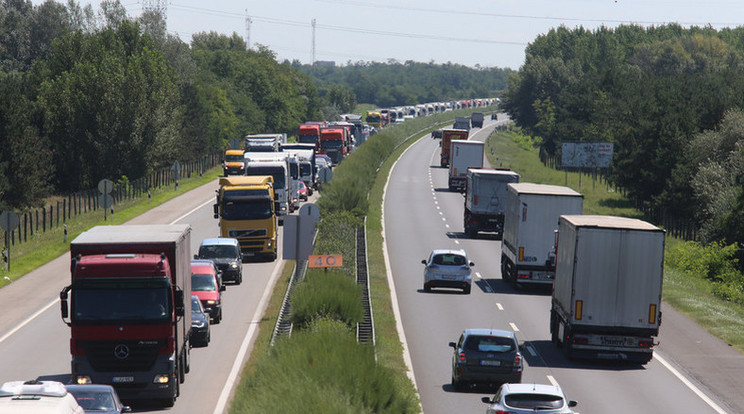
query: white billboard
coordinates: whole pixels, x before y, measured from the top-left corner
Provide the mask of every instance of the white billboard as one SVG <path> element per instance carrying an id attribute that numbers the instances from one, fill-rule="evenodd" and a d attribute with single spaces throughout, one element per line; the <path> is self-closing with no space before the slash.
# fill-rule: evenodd
<path id="1" fill-rule="evenodd" d="M 605 142 L 562 142 L 562 155 L 561 162 L 563 167 L 596 168 L 608 168 L 612 160 L 614 147 L 613 143 Z"/>

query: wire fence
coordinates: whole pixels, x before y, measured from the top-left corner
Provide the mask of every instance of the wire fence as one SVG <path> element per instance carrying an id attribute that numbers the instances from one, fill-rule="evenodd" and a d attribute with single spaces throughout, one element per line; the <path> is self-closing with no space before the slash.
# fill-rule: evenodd
<path id="1" fill-rule="evenodd" d="M 9 233 L 9 242 L 11 246 L 26 242 L 36 234 L 45 232 L 61 226 L 74 217 L 88 212 L 102 210 L 99 190 L 95 188 L 77 192 L 70 194 L 40 208 L 32 209 L 19 213 L 20 222 L 18 227 Z M 109 194 L 112 198 L 111 209 L 122 202 L 150 196 L 152 190 L 176 184 L 177 179 L 171 166 L 156 171 L 146 176 L 132 181 L 124 180 L 114 183 L 112 192 Z M 196 173 L 200 175 L 222 162 L 223 154 L 219 153 L 213 153 L 191 162 L 187 162 L 180 165 L 179 177 L 189 178 Z"/>

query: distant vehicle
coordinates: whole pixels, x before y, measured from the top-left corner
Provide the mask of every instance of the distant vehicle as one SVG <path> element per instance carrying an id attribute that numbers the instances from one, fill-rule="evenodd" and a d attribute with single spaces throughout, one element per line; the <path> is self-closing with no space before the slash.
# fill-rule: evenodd
<path id="1" fill-rule="evenodd" d="M 316 164 L 320 170 L 321 166 L 321 165 L 318 164 L 318 160 L 322 160 L 321 163 L 325 163 L 325 167 L 326 166 L 330 168 L 332 167 L 333 163 L 330 157 L 324 154 L 315 154 Z"/>
<path id="2" fill-rule="evenodd" d="M 469 135 L 468 131 L 464 130 L 454 129 L 442 129 L 442 139 L 440 143 L 441 148 L 440 153 L 440 167 L 448 167 L 450 163 L 451 145 L 451 141 L 459 139 L 462 140 L 467 140 Z"/>
<path id="3" fill-rule="evenodd" d="M 260 134 L 248 135 L 244 138 L 245 148 L 245 152 L 276 152 L 280 151 L 283 144 L 287 142 L 286 134 L 273 133 L 271 134 Z"/>
<path id="4" fill-rule="evenodd" d="M 589 358 L 646 364 L 652 359 L 661 320 L 661 308 L 665 234 L 664 230 L 642 220 L 622 217 L 581 215 L 563 215 L 559 217 L 556 271 L 551 302 L 550 329 L 552 342 L 562 348 L 568 358 Z"/>
<path id="5" fill-rule="evenodd" d="M 299 196 L 301 200 L 306 201 L 308 200 L 308 189 L 304 182 L 301 182 L 300 185 L 299 192 Z"/>
<path id="6" fill-rule="evenodd" d="M 244 175 L 245 171 L 244 151 L 242 150 L 228 149 L 230 150 L 226 150 L 223 165 L 223 176 L 234 175 Z"/>
<path id="7" fill-rule="evenodd" d="M 438 249 L 432 251 L 427 259 L 422 260 L 421 263 L 425 265 L 424 274 L 424 281 L 423 288 L 425 292 L 430 292 L 432 288 L 437 287 L 462 289 L 464 294 L 469 294 L 471 290 L 473 262 L 469 262 L 466 254 L 464 250 L 450 250 Z"/>
<path id="8" fill-rule="evenodd" d="M 210 238 L 202 240 L 198 252 L 193 259 L 207 259 L 213 261 L 217 267 L 222 273 L 221 277 L 223 281 L 230 281 L 237 285 L 242 284 L 242 265 L 243 255 L 240 249 L 240 245 L 237 239 L 225 237 L 220 237 L 216 238 Z"/>
<path id="9" fill-rule="evenodd" d="M 4 383 L 0 388 L 0 414 L 17 414 L 21 413 L 36 414 L 83 414 L 84 410 L 61 382 L 32 380 L 30 381 L 12 381 Z"/>
<path id="10" fill-rule="evenodd" d="M 461 140 L 451 140 L 450 161 L 448 179 L 448 187 L 450 191 L 458 191 L 465 192 L 467 174 L 469 168 L 482 168 L 484 163 L 484 156 L 485 146 L 484 142 L 479 141 Z"/>
<path id="11" fill-rule="evenodd" d="M 570 408 L 578 405 L 576 401 L 567 400 L 563 392 L 559 386 L 536 384 L 529 384 L 525 383 L 519 384 L 508 383 L 502 385 L 492 399 L 488 397 L 482 397 L 482 402 L 490 405 L 485 413 L 490 414 L 510 413 L 508 414 L 574 414 Z"/>
<path id="12" fill-rule="evenodd" d="M 219 282 L 220 276 L 219 271 L 215 265 L 206 261 L 196 260 L 191 262 L 191 269 L 192 273 L 191 277 L 192 293 L 199 298 L 206 312 L 210 314 L 212 321 L 216 324 L 220 323 L 222 316 L 222 292 L 226 290 L 224 285 Z"/>
<path id="13" fill-rule="evenodd" d="M 484 119 L 484 115 L 483 113 L 479 113 L 475 112 L 477 113 L 472 113 L 470 118 L 471 122 L 471 126 L 474 128 L 481 128 L 483 127 Z"/>
<path id="14" fill-rule="evenodd" d="M 516 336 L 513 331 L 488 329 L 467 329 L 462 332 L 457 342 L 450 342 L 449 346 L 453 348 L 451 385 L 457 390 L 462 390 L 466 384 L 493 384 L 516 383 L 521 382 L 523 370 L 523 362 Z"/>
<path id="15" fill-rule="evenodd" d="M 442 137 L 442 130 L 440 129 L 434 129 L 431 133 L 432 138 L 435 139 L 441 139 Z"/>
<path id="16" fill-rule="evenodd" d="M 209 315 L 202 306 L 200 299 L 196 296 L 192 296 L 192 327 L 190 343 L 194 347 L 206 347 L 211 340 L 210 323 L 210 319 Z"/>
<path id="17" fill-rule="evenodd" d="M 497 113 L 493 113 L 492 115 L 491 113 L 491 120 L 498 120 L 498 115 Z"/>
<path id="18" fill-rule="evenodd" d="M 456 117 L 452 128 L 455 129 L 460 129 L 469 131 L 471 127 L 471 122 L 470 118 L 464 117 Z"/>
<path id="19" fill-rule="evenodd" d="M 109 385 L 96 384 L 84 385 L 71 384 L 65 386 L 74 397 L 78 403 L 85 411 L 85 413 L 110 414 L 118 414 L 132 412 L 131 408 L 122 404 L 114 388 Z"/>
<path id="20" fill-rule="evenodd" d="M 507 184 L 519 182 L 519 174 L 510 170 L 488 169 L 471 169 L 467 170 L 465 189 L 465 200 L 463 214 L 463 226 L 465 234 L 469 237 L 476 237 L 479 232 L 495 232 L 499 238 L 503 236 L 507 193 Z"/>

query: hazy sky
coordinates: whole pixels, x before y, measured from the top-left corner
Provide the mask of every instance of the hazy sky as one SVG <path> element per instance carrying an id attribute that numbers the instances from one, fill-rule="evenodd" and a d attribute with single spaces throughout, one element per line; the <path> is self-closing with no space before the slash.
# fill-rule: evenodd
<path id="1" fill-rule="evenodd" d="M 287 59 L 310 63 L 312 59 L 312 19 L 316 19 L 315 40 L 315 60 L 333 60 L 338 64 L 360 61 L 414 60 L 419 62 L 452 63 L 475 66 L 519 68 L 523 62 L 525 46 L 539 35 L 561 25 L 571 28 L 581 25 L 591 30 L 602 25 L 612 27 L 622 24 L 658 25 L 675 21 L 685 27 L 710 25 L 715 28 L 734 27 L 744 24 L 744 0 L 491 0 L 456 1 L 452 0 L 388 0 L 372 1 L 350 0 L 281 0 L 259 1 L 218 0 L 208 2 L 200 0 L 121 0 L 131 16 L 139 16 L 145 4 L 167 3 L 167 30 L 189 43 L 192 34 L 204 31 L 215 31 L 229 35 L 235 32 L 247 38 L 246 18 L 250 16 L 250 43 L 264 45 L 275 51 L 279 60 Z M 82 4 L 93 3 L 97 9 L 98 1 L 81 0 Z"/>

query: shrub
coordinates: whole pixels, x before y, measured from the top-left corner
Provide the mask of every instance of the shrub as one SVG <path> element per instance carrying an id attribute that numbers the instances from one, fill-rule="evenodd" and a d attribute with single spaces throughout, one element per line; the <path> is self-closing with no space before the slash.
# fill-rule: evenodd
<path id="1" fill-rule="evenodd" d="M 695 276 L 700 277 L 714 281 L 725 281 L 738 279 L 740 275 L 737 271 L 737 262 L 735 255 L 739 245 L 734 244 L 726 246 L 720 243 L 715 242 L 705 245 L 695 241 L 677 243 L 669 252 L 667 256 L 667 265 Z"/>
<path id="2" fill-rule="evenodd" d="M 335 320 L 345 323 L 350 328 L 363 320 L 364 312 L 361 302 L 361 289 L 352 278 L 338 271 L 329 271 L 315 270 L 308 273 L 304 280 L 297 285 L 292 295 L 291 306 L 291 319 L 298 329 L 306 328 L 315 320 L 320 318 Z"/>
<path id="3" fill-rule="evenodd" d="M 407 413 L 418 412 L 415 396 L 402 393 L 403 387 L 398 385 L 392 372 L 376 363 L 373 347 L 357 344 L 352 331 L 345 325 L 332 320 L 320 319 L 313 323 L 309 329 L 293 333 L 291 337 L 280 338 L 268 355 L 259 362 L 251 381 L 243 381 L 240 386 L 243 390 L 237 393 L 240 397 L 233 402 L 230 412 L 251 413 L 302 412 L 307 414 L 346 413 Z"/>

